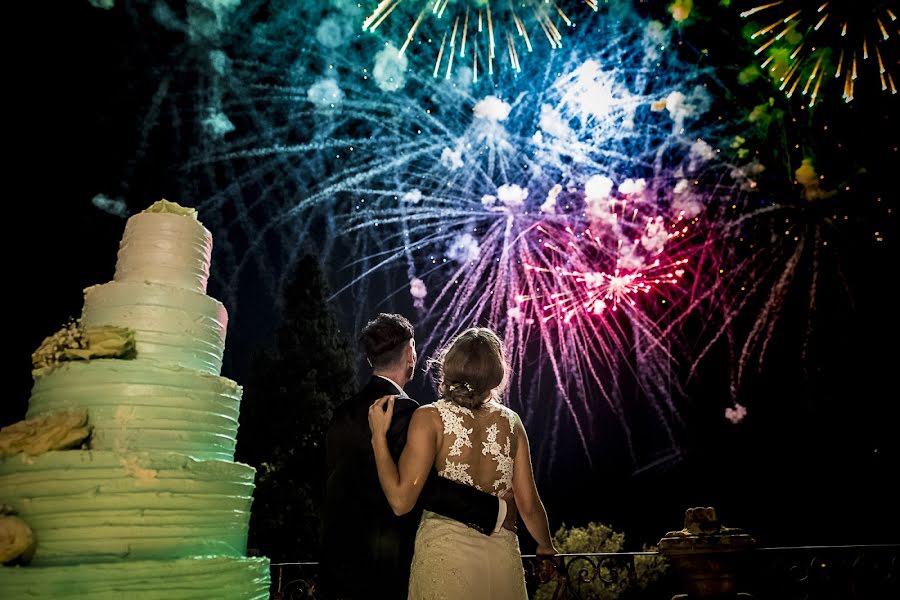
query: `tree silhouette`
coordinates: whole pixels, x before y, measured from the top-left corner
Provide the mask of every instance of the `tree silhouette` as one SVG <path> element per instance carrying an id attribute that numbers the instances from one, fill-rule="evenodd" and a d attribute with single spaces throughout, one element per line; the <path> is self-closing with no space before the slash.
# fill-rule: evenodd
<path id="1" fill-rule="evenodd" d="M 354 355 L 347 336 L 341 332 L 334 312 L 327 302 L 327 288 L 317 258 L 307 255 L 296 261 L 281 301 L 282 320 L 276 330 L 275 348 L 258 353 L 254 359 L 244 392 L 236 458 L 257 468 L 257 480 L 250 524 L 249 547 L 277 562 L 317 559 L 319 540 L 319 510 L 324 493 L 325 466 L 324 443 L 326 429 L 334 407 L 354 391 L 356 381 Z"/>

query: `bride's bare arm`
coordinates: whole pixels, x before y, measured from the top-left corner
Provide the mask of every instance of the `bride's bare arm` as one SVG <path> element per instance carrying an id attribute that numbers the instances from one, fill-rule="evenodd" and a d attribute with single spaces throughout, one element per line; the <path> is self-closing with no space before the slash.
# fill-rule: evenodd
<path id="1" fill-rule="evenodd" d="M 412 510 L 434 463 L 437 447 L 437 430 L 431 417 L 421 408 L 414 412 L 409 425 L 406 444 L 399 460 L 399 465 L 395 463 L 390 453 L 386 437 L 393 411 L 393 397 L 380 399 L 370 408 L 369 415 L 370 428 L 372 432 L 371 438 L 379 481 L 387 499 L 396 515 L 402 515 Z M 385 412 L 381 408 L 386 403 L 388 408 Z"/>
<path id="2" fill-rule="evenodd" d="M 514 463 L 513 484 L 516 504 L 519 512 L 529 532 L 537 543 L 537 555 L 549 555 L 557 553 L 551 538 L 547 514 L 536 487 L 530 455 L 530 449 L 526 432 L 520 420 L 517 420 L 516 424 L 518 440 Z"/>

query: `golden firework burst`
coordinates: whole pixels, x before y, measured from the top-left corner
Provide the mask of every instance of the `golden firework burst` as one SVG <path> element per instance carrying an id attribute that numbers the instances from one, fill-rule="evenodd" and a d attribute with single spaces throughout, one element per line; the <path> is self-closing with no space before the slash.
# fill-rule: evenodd
<path id="1" fill-rule="evenodd" d="M 407 31 L 399 54 L 403 54 L 414 40 L 424 20 L 430 18 L 442 33 L 434 65 L 433 76 L 438 77 L 442 72 L 448 79 L 453 71 L 455 61 L 471 60 L 473 79 L 477 81 L 480 69 L 492 75 L 496 67 L 499 52 L 506 51 L 509 65 L 516 72 L 521 70 L 521 50 L 532 51 L 532 40 L 529 31 L 541 31 L 554 49 L 562 46 L 560 27 L 573 27 L 573 21 L 558 0 L 381 0 L 363 23 L 363 31 L 375 31 L 400 7 L 415 8 L 413 20 Z M 598 11 L 598 0 L 581 0 L 583 4 L 594 10 Z"/>
<path id="2" fill-rule="evenodd" d="M 891 68 L 896 66 L 898 29 L 896 2 L 848 0 L 815 1 L 805 0 L 783 0 L 762 4 L 757 3 L 740 13 L 741 17 L 753 20 L 756 25 L 749 37 L 758 44 L 755 55 L 764 57 L 761 66 L 790 98 L 797 92 L 809 97 L 809 106 L 813 106 L 820 97 L 820 88 L 828 78 L 839 79 L 844 102 L 853 101 L 858 78 L 864 76 L 873 81 L 878 81 L 883 91 L 897 94 L 897 88 Z"/>

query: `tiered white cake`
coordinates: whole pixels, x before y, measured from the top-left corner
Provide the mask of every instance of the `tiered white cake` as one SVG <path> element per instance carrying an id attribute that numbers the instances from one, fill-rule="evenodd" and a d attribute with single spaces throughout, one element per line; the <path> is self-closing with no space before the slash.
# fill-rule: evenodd
<path id="1" fill-rule="evenodd" d="M 86 409 L 93 429 L 89 450 L 52 451 L 36 456 L 19 454 L 0 461 L 0 504 L 9 505 L 33 530 L 37 545 L 29 565 L 0 569 L 0 597 L 257 599 L 269 597 L 268 559 L 245 557 L 255 469 L 233 461 L 241 393 L 239 384 L 220 376 L 227 321 L 225 306 L 205 294 L 213 239 L 191 210 L 163 200 L 128 220 L 120 246 L 114 281 L 86 289 L 82 326 L 116 326 L 134 330 L 136 358 L 64 362 L 36 370 L 27 418 L 65 409 Z"/>

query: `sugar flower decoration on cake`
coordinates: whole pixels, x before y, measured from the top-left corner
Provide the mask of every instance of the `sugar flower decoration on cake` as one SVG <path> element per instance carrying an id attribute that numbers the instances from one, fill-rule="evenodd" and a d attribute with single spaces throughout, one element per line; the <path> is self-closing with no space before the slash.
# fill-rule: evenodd
<path id="1" fill-rule="evenodd" d="M 27 523 L 15 515 L 15 511 L 9 505 L 0 505 L 0 564 L 16 564 L 29 562 L 35 550 L 35 539 L 32 531 Z"/>
<path id="2" fill-rule="evenodd" d="M 153 204 L 143 211 L 146 213 L 160 213 L 173 214 L 188 217 L 197 220 L 198 218 L 196 209 L 185 207 L 165 199 L 161 199 Z"/>
<path id="3" fill-rule="evenodd" d="M 135 354 L 134 330 L 122 327 L 106 326 L 83 328 L 80 321 L 71 321 L 62 328 L 50 336 L 46 337 L 39 347 L 32 355 L 32 364 L 35 369 L 52 368 L 65 361 L 80 360 L 88 360 L 98 358 L 133 358 Z"/>
<path id="4" fill-rule="evenodd" d="M 51 412 L 15 423 L 0 429 L 0 459 L 22 453 L 31 456 L 39 455 L 49 451 L 64 450 L 79 447 L 88 439 L 91 433 L 91 427 L 88 422 L 88 414 L 85 408 Z"/>

